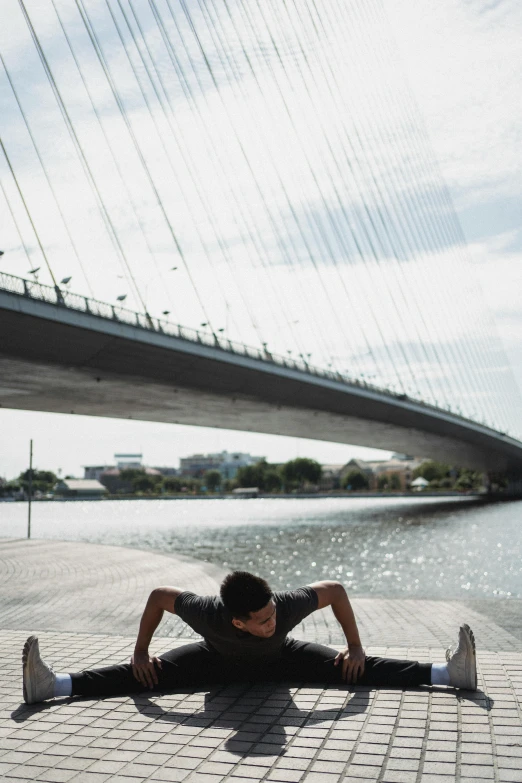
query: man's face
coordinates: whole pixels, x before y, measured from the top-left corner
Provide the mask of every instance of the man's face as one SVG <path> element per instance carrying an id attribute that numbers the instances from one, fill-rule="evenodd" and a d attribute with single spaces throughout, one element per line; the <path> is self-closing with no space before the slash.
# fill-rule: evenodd
<path id="1" fill-rule="evenodd" d="M 274 634 L 276 627 L 276 609 L 274 601 L 270 600 L 266 606 L 255 612 L 251 612 L 249 620 L 240 620 L 236 618 L 232 619 L 233 624 L 238 628 L 255 636 L 267 638 Z"/>

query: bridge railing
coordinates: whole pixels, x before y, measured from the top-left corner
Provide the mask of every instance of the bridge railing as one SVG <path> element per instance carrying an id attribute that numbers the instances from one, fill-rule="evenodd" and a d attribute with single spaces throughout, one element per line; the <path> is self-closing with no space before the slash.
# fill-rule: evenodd
<path id="1" fill-rule="evenodd" d="M 285 357 L 264 349 L 257 348 L 227 338 L 210 331 L 203 331 L 173 323 L 165 318 L 154 317 L 147 312 L 141 313 L 117 304 L 111 304 L 85 296 L 76 294 L 58 286 L 53 287 L 35 281 L 17 277 L 0 271 L 0 289 L 28 298 L 45 302 L 113 321 L 121 322 L 132 326 L 194 342 L 289 368 L 296 369 L 369 388 L 381 389 L 356 378 L 350 378 L 333 371 L 318 368 L 303 359 Z"/>
<path id="2" fill-rule="evenodd" d="M 52 287 L 39 282 L 17 277 L 0 271 L 0 289 L 31 299 L 45 302 L 105 319 L 123 323 L 138 328 L 174 337 L 194 343 L 206 345 L 227 352 L 251 358 L 335 381 L 389 395 L 401 400 L 409 400 L 424 407 L 436 410 L 445 410 L 460 418 L 476 424 L 473 420 L 453 411 L 449 406 L 435 406 L 391 389 L 370 384 L 366 380 L 344 375 L 338 372 L 314 366 L 304 359 L 291 358 L 276 354 L 266 349 L 259 349 L 218 335 L 211 331 L 202 331 L 174 323 L 164 318 L 153 317 L 147 312 L 141 313 L 119 305 L 114 305 L 71 292 L 58 286 Z"/>

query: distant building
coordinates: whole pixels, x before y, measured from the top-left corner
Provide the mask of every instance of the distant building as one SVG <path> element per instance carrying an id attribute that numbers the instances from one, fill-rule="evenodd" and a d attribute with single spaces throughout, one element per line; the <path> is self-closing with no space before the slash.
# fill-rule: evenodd
<path id="1" fill-rule="evenodd" d="M 106 494 L 107 490 L 99 481 L 86 479 L 64 479 L 59 481 L 55 487 L 55 494 L 65 498 L 84 499 L 89 499 L 91 500 L 100 499 Z"/>
<path id="2" fill-rule="evenodd" d="M 413 471 L 417 468 L 424 462 L 424 458 L 411 457 L 404 455 L 393 455 L 391 459 L 387 460 L 373 461 L 368 461 L 367 465 L 372 471 L 374 480 L 371 485 L 373 489 L 377 489 L 379 477 L 384 476 L 390 477 L 393 473 L 398 476 L 400 483 L 400 488 L 404 490 L 409 488 L 413 478 Z"/>
<path id="3" fill-rule="evenodd" d="M 133 488 L 130 480 L 124 481 L 120 476 L 120 470 L 116 467 L 108 467 L 99 475 L 99 480 L 102 485 L 106 487 L 110 494 L 122 493 L 123 494 L 132 492 Z"/>
<path id="4" fill-rule="evenodd" d="M 105 476 L 119 476 L 122 469 L 128 469 L 126 468 L 122 468 L 112 465 L 104 465 L 102 466 L 84 466 L 84 478 L 97 480 L 105 483 L 102 478 Z M 179 475 L 179 469 L 172 467 L 162 467 L 156 466 L 149 468 L 141 465 L 138 467 L 133 467 L 132 469 L 142 470 L 150 475 L 174 476 Z"/>
<path id="5" fill-rule="evenodd" d="M 202 478 L 207 470 L 218 470 L 224 479 L 234 479 L 239 468 L 255 464 L 264 458 L 263 457 L 253 456 L 249 454 L 223 451 L 223 452 L 211 454 L 197 454 L 184 458 L 180 458 L 180 475 L 195 478 Z"/>
<path id="6" fill-rule="evenodd" d="M 158 471 L 162 476 L 176 476 L 180 473 L 179 469 L 172 467 L 155 466 L 151 469 Z"/>
<path id="7" fill-rule="evenodd" d="M 100 480 L 101 475 L 116 469 L 119 470 L 128 468 L 139 469 L 142 467 L 142 454 L 115 454 L 114 459 L 116 464 L 110 465 L 84 466 L 84 478 L 87 479 Z"/>
<path id="8" fill-rule="evenodd" d="M 414 491 L 421 491 L 425 489 L 429 486 L 429 482 L 425 479 L 423 477 L 419 476 L 418 478 L 414 480 L 411 484 L 411 489 Z"/>
<path id="9" fill-rule="evenodd" d="M 142 467 L 142 462 L 143 454 L 139 453 L 125 454 L 121 453 L 119 454 L 115 454 L 114 457 L 116 461 L 116 464 L 119 469 L 138 469 Z"/>
<path id="10" fill-rule="evenodd" d="M 221 465 L 221 461 L 217 459 L 212 455 L 195 454 L 185 458 L 180 458 L 180 475 L 186 477 L 201 478 L 207 470 L 218 469 Z"/>
<path id="11" fill-rule="evenodd" d="M 84 466 L 84 479 L 97 480 L 99 481 L 102 474 L 108 470 L 109 470 L 115 466 L 101 465 L 103 466 Z"/>
<path id="12" fill-rule="evenodd" d="M 112 494 L 128 494 L 134 491 L 132 480 L 127 478 L 123 478 L 121 474 L 125 470 L 130 468 L 117 468 L 113 467 L 105 470 L 100 476 L 99 480 L 108 490 Z M 152 476 L 159 476 L 162 474 L 157 469 L 140 466 L 139 468 L 132 468 L 132 470 L 140 470 L 147 475 Z"/>
<path id="13" fill-rule="evenodd" d="M 381 476 L 391 477 L 395 473 L 398 477 L 401 490 L 409 488 L 413 475 L 413 471 L 423 463 L 425 459 L 395 453 L 390 459 L 369 461 L 355 458 L 343 465 L 323 465 L 323 472 L 319 488 L 324 491 L 342 488 L 343 478 L 349 472 L 357 470 L 366 475 L 369 481 L 369 489 L 374 490 L 378 489 L 379 480 Z"/>
<path id="14" fill-rule="evenodd" d="M 156 476 L 160 475 L 165 476 L 171 476 L 178 475 L 178 469 L 171 467 L 147 467 L 143 465 L 143 455 L 140 453 L 125 454 L 119 453 L 114 455 L 115 465 L 84 466 L 84 479 L 97 480 L 107 488 L 111 494 L 124 494 L 133 492 L 133 486 L 130 480 L 121 478 L 121 472 L 124 470 L 141 470 L 147 475 Z"/>
<path id="15" fill-rule="evenodd" d="M 345 464 L 326 464 L 322 466 L 322 474 L 319 483 L 319 490 L 322 491 L 336 490 L 341 488 L 341 479 L 344 472 L 345 472 Z"/>
<path id="16" fill-rule="evenodd" d="M 370 463 L 360 459 L 354 458 L 344 465 L 343 471 L 343 475 L 353 470 L 359 470 L 370 478 L 373 474 L 373 470 Z"/>
<path id="17" fill-rule="evenodd" d="M 101 476 L 106 473 L 115 470 L 119 470 L 128 468 L 135 469 L 140 469 L 142 466 L 142 459 L 143 455 L 138 453 L 134 454 L 114 454 L 115 464 L 111 465 L 84 466 L 84 479 L 100 480 Z"/>

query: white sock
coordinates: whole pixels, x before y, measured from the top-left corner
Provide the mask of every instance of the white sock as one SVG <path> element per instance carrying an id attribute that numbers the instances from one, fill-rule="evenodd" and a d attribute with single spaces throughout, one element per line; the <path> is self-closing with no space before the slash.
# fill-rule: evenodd
<path id="1" fill-rule="evenodd" d="M 54 697 L 64 697 L 71 696 L 72 692 L 72 680 L 69 674 L 57 673 L 55 682 L 54 691 Z"/>
<path id="2" fill-rule="evenodd" d="M 447 665 L 445 664 L 432 664 L 431 675 L 431 685 L 450 685 L 450 677 Z"/>

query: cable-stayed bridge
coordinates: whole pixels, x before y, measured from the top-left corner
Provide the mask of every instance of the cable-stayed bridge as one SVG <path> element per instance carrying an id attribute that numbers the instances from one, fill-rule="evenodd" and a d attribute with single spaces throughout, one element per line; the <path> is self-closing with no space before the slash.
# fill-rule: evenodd
<path id="1" fill-rule="evenodd" d="M 5 275 L 0 275 L 0 332 L 4 337 L 0 358 L 1 377 L 0 400 L 5 407 L 212 426 L 320 439 L 400 450 L 406 453 L 426 453 L 436 458 L 490 472 L 503 471 L 516 478 L 522 467 L 522 442 L 449 411 L 310 365 L 305 359 L 295 360 L 243 345 L 206 332 L 190 330 L 156 318 Z"/>
<path id="2" fill-rule="evenodd" d="M 130 417 L 289 434 L 412 452 L 490 470 L 517 472 L 522 461 L 520 395 L 478 286 L 459 223 L 389 35 L 386 18 L 379 1 L 295 0 L 288 2 L 241 0 L 224 4 L 209 0 L 54 0 L 47 6 L 25 0 L 5 0 L 0 10 L 1 98 L 0 196 L 3 257 L 0 290 L 0 402 L 6 407 Z"/>

